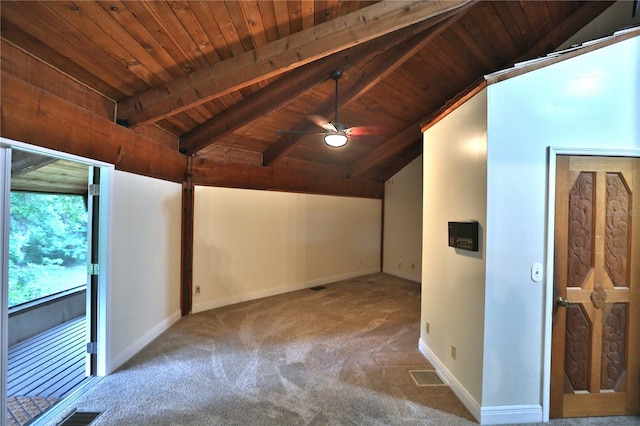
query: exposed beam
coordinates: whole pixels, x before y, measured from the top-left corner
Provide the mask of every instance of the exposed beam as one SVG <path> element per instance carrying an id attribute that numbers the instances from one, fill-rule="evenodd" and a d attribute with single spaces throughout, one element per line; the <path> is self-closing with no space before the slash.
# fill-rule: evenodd
<path id="1" fill-rule="evenodd" d="M 413 124 L 397 135 L 375 149 L 347 168 L 347 177 L 356 178 L 362 175 L 367 171 L 372 168 L 403 150 L 421 138 L 420 126 L 420 122 Z"/>
<path id="2" fill-rule="evenodd" d="M 386 142 L 347 168 L 347 176 L 354 177 L 360 176 L 372 168 L 401 151 L 412 143 L 412 138 L 421 139 L 421 133 L 442 119 L 471 97 L 486 87 L 486 83 L 482 79 L 473 83 L 432 115 L 417 125 L 412 126 L 400 135 Z M 580 8 L 526 52 L 514 60 L 514 63 L 533 58 L 546 53 L 556 48 L 567 38 L 562 35 L 573 33 L 592 20 L 610 6 L 612 2 L 588 2 Z M 417 135 L 415 129 L 421 131 Z"/>
<path id="3" fill-rule="evenodd" d="M 180 151 L 188 155 L 193 154 L 213 143 L 218 139 L 260 117 L 267 111 L 278 110 L 309 90 L 316 85 L 326 80 L 331 72 L 336 69 L 346 69 L 364 58 L 381 52 L 393 40 L 386 40 L 397 33 L 384 36 L 385 43 L 368 42 L 310 63 L 296 69 L 259 91 L 245 98 L 189 132 L 180 138 Z"/>
<path id="4" fill-rule="evenodd" d="M 238 188 L 321 194 L 381 199 L 383 194 L 383 182 L 365 177 L 357 179 L 349 179 L 334 173 L 320 172 L 311 168 L 266 167 L 229 163 L 221 163 L 198 158 L 191 170 L 194 185 L 202 185 Z"/>
<path id="5" fill-rule="evenodd" d="M 486 87 L 484 80 L 474 83 L 451 100 L 427 119 L 411 126 L 395 137 L 389 140 L 347 168 L 347 176 L 352 177 L 356 177 L 360 176 L 379 164 L 385 161 L 414 144 L 418 143 L 422 144 L 422 132 L 445 117 L 477 93 Z M 389 178 L 386 173 L 383 177 L 385 180 Z"/>
<path id="6" fill-rule="evenodd" d="M 90 86 L 75 79 L 63 77 L 62 73 L 54 78 L 51 70 L 56 70 L 56 74 L 61 70 L 65 68 L 47 60 L 56 54 L 36 56 L 29 50 L 24 48 L 21 36 L 28 39 L 20 29 L 16 30 L 15 38 L 5 38 L 4 19 L 0 24 L 2 31 L 2 37 L 0 41 L 0 63 L 3 70 L 14 76 L 32 76 L 28 80 L 39 87 L 46 90 L 50 93 L 74 103 L 82 105 L 87 109 L 110 120 L 114 119 L 116 102 L 110 99 L 101 92 L 102 87 L 98 85 L 98 89 L 87 90 Z M 44 52 L 49 52 L 45 46 L 40 49 L 34 47 L 34 51 L 40 55 Z M 92 76 L 87 81 L 97 80 L 96 76 Z M 45 78 L 34 78 L 34 76 L 45 76 L 52 76 Z M 82 96 L 82 100 L 78 99 L 78 95 Z M 13 32 L 8 36 L 13 37 Z M 20 44 L 15 43 L 16 39 Z"/>
<path id="7" fill-rule="evenodd" d="M 573 33 L 597 16 L 610 6 L 611 2 L 588 2 L 569 17 L 521 56 L 517 58 L 514 62 L 530 59 L 549 52 L 565 41 L 562 34 Z M 403 140 L 397 137 L 388 141 L 352 165 L 347 170 L 347 176 L 356 177 L 365 173 L 370 169 L 399 152 L 412 143 L 411 136 L 414 132 L 415 125 L 403 132 L 408 139 Z M 483 81 L 476 81 L 470 86 L 417 126 L 422 132 L 439 121 L 471 97 L 487 86 Z M 417 140 L 421 140 L 421 134 Z"/>
<path id="8" fill-rule="evenodd" d="M 351 76 L 343 86 L 340 95 L 340 107 L 344 107 L 357 99 L 398 68 L 462 15 L 463 11 L 459 10 L 445 13 L 426 21 L 423 27 L 423 32 L 418 34 L 396 46 L 389 44 L 390 48 Z M 283 135 L 263 153 L 263 161 L 265 166 L 269 166 L 285 155 L 301 140 L 303 132 L 315 130 L 315 126 L 305 119 L 301 119 L 291 130 L 296 133 Z M 328 99 L 320 110 L 319 115 L 329 116 L 335 111 L 334 99 Z M 456 17 L 451 17 L 454 13 Z"/>
<path id="9" fill-rule="evenodd" d="M 3 9 L 2 19 L 0 19 L 0 26 L 3 43 L 8 42 L 14 46 L 19 46 L 20 49 L 30 53 L 41 62 L 48 64 L 58 69 L 63 69 L 77 81 L 81 81 L 88 86 L 91 87 L 103 96 L 114 99 L 124 95 L 112 86 L 69 58 L 60 54 L 54 49 L 30 34 L 26 34 L 21 25 L 9 21 L 5 15 Z M 6 49 L 3 45 L 2 50 L 2 60 L 5 61 L 5 53 Z M 28 19 L 28 17 L 21 16 L 22 19 Z M 31 6 L 24 4 L 25 8 Z M 40 30 L 46 31 L 45 27 Z M 110 108 L 113 109 L 113 103 Z"/>
<path id="10" fill-rule="evenodd" d="M 180 137 L 180 152 L 190 155 L 194 154 L 212 144 L 217 140 L 263 115 L 267 111 L 273 111 L 278 110 L 322 81 L 326 80 L 329 71 L 324 69 L 332 69 L 346 67 L 350 65 L 349 55 L 339 53 L 320 61 L 308 64 L 293 71 L 288 75 L 270 84 L 261 90 L 247 97 Z"/>
<path id="11" fill-rule="evenodd" d="M 337 69 L 345 70 L 355 63 L 383 52 L 393 50 L 398 55 L 394 49 L 396 45 L 420 33 L 446 19 L 453 14 L 460 13 L 459 10 L 447 12 L 435 18 L 415 24 L 368 42 L 334 54 L 291 71 L 287 75 L 259 91 L 245 98 L 194 129 L 180 138 L 180 150 L 187 155 L 191 155 L 216 142 L 216 140 L 264 115 L 264 111 L 274 111 L 288 104 L 317 84 L 326 80 L 331 72 Z M 377 79 L 378 81 L 395 68 L 392 57 L 385 66 L 389 69 Z M 303 124 L 307 125 L 309 121 L 305 120 Z M 375 79 L 370 86 L 376 83 Z"/>
<path id="12" fill-rule="evenodd" d="M 132 126 L 149 124 L 224 95 L 346 49 L 457 8 L 469 2 L 469 0 L 452 0 L 448 1 L 383 1 L 300 32 L 291 35 L 237 56 L 225 60 L 134 96 L 118 105 L 118 118 L 127 119 Z"/>
<path id="13" fill-rule="evenodd" d="M 383 170 L 381 177 L 382 181 L 385 182 L 392 177 L 420 155 L 422 154 L 423 142 L 422 136 L 401 153 L 397 157 L 393 159 L 393 163 Z"/>
<path id="14" fill-rule="evenodd" d="M 1 109 L 0 130 L 2 136 L 48 148 L 114 164 L 117 169 L 142 175 L 177 182 L 182 182 L 186 173 L 187 157 L 168 147 L 157 143 L 117 124 L 47 92 L 3 71 L 1 75 L 2 89 L 0 96 Z"/>

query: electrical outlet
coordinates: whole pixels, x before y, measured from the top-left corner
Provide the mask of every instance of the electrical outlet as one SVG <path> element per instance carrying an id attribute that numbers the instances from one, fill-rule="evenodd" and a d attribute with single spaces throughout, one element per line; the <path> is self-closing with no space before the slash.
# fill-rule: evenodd
<path id="1" fill-rule="evenodd" d="M 415 269 L 415 263 L 411 263 L 411 269 Z"/>
<path id="2" fill-rule="evenodd" d="M 427 322 L 425 322 L 425 330 L 427 334 L 430 332 L 430 324 L 427 320 Z"/>
<path id="3" fill-rule="evenodd" d="M 194 292 L 194 293 L 196 296 L 200 295 L 201 291 L 201 290 L 200 286 L 196 286 Z"/>
<path id="4" fill-rule="evenodd" d="M 456 359 L 456 353 L 457 349 L 455 345 L 451 345 L 451 355 L 454 360 Z"/>

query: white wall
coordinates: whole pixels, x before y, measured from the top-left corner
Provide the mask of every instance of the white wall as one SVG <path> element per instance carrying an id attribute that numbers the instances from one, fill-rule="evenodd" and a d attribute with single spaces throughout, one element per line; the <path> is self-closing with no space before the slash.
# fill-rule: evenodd
<path id="1" fill-rule="evenodd" d="M 548 163 L 548 147 L 568 149 L 640 149 L 640 38 L 636 37 L 599 50 L 488 86 L 488 173 L 486 239 L 487 261 L 485 304 L 484 368 L 482 396 L 483 411 L 486 407 L 539 407 L 543 402 L 544 320 L 545 306 L 552 302 L 545 297 L 545 287 L 553 282 L 533 283 L 530 278 L 530 267 L 535 262 L 545 263 L 548 250 L 553 250 L 553 236 L 547 235 L 547 212 L 551 207 L 547 185 Z M 545 269 L 553 268 L 553 264 L 545 264 Z"/>
<path id="2" fill-rule="evenodd" d="M 482 397 L 483 338 L 485 307 L 485 251 L 483 234 L 486 227 L 486 91 L 483 91 L 429 129 L 424 135 L 423 226 L 422 299 L 420 349 L 435 366 L 464 402 L 478 413 Z M 478 220 L 480 228 L 480 249 L 477 253 L 448 247 L 448 221 Z M 451 357 L 451 345 L 456 345 L 456 360 Z M 425 321 L 430 322 L 430 333 L 425 333 Z"/>
<path id="3" fill-rule="evenodd" d="M 193 287 L 201 287 L 201 295 L 194 296 L 193 311 L 196 312 L 230 304 L 380 271 L 381 219 L 381 204 L 380 200 L 197 186 L 195 190 L 194 223 L 194 254 Z"/>
<path id="4" fill-rule="evenodd" d="M 545 281 L 536 283 L 530 279 L 532 263 L 542 263 L 546 271 L 554 267 L 545 260 L 552 257 L 553 243 L 548 217 L 554 213 L 548 183 L 550 146 L 561 151 L 640 153 L 640 37 L 628 40 L 491 85 L 424 133 L 424 197 L 421 350 L 435 365 L 470 410 L 482 423 L 535 422 L 545 419 L 543 405 L 548 404 L 548 389 L 550 330 L 548 317 L 552 303 L 548 286 L 552 286 L 552 271 L 545 272 Z M 480 251 L 477 256 L 446 247 L 446 221 L 474 219 L 480 221 Z M 457 361 L 450 356 L 451 344 L 457 345 Z M 424 331 L 425 321 L 430 322 L 430 333 Z"/>
<path id="5" fill-rule="evenodd" d="M 417 282 L 421 282 L 422 268 L 422 156 L 420 156 L 396 174 L 385 183 L 384 209 L 383 264 L 383 272 Z"/>
<path id="6" fill-rule="evenodd" d="M 111 229 L 112 256 L 110 274 L 109 303 L 110 369 L 114 370 L 180 318 L 180 304 L 181 195 L 182 191 L 180 184 L 117 171 L 113 175 L 113 207 Z"/>

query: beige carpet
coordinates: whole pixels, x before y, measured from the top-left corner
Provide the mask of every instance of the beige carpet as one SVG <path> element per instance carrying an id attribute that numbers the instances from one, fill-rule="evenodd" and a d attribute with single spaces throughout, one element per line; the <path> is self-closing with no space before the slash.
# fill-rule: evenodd
<path id="1" fill-rule="evenodd" d="M 23 426 L 29 424 L 31 421 L 50 408 L 59 400 L 55 398 L 25 397 L 17 396 L 7 398 L 8 422 L 8 426 Z"/>
<path id="2" fill-rule="evenodd" d="M 94 425 L 341 425 L 474 424 L 472 417 L 448 386 L 417 386 L 409 371 L 433 368 L 418 351 L 420 303 L 420 284 L 383 274 L 376 274 L 326 285 L 326 289 L 315 291 L 308 289 L 216 309 L 183 318 L 116 372 L 102 380 L 78 401 L 74 409 L 103 412 Z"/>
<path id="3" fill-rule="evenodd" d="M 113 374 L 105 378 L 79 399 L 71 409 L 103 412 L 92 425 L 409 425 L 467 425 L 478 424 L 448 386 L 418 386 L 409 372 L 433 368 L 418 351 L 420 308 L 420 284 L 383 274 L 376 274 L 330 284 L 318 292 L 309 289 L 242 303 L 184 317 Z M 636 425 L 637 417 L 554 420 L 552 425 Z"/>

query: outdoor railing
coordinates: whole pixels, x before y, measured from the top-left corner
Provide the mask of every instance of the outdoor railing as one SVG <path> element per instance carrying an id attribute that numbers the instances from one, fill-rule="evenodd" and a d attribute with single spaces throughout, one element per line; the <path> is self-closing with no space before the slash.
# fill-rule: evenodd
<path id="1" fill-rule="evenodd" d="M 9 336 L 9 347 L 56 326 L 86 314 L 86 285 L 78 287 L 9 308 L 8 332 Z"/>

